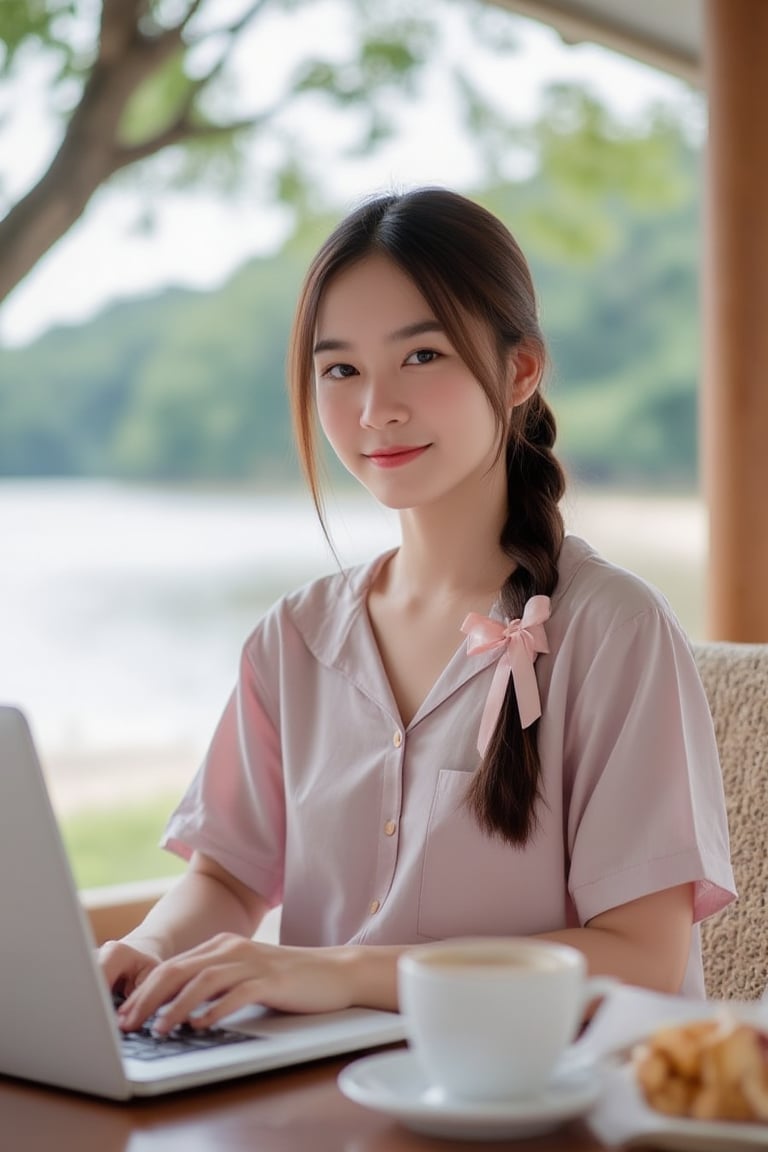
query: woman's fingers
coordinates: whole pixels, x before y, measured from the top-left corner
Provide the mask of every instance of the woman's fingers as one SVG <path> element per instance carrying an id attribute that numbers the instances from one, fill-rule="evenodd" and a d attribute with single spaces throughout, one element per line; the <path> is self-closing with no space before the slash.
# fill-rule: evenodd
<path id="1" fill-rule="evenodd" d="M 222 967 L 190 981 L 180 994 L 160 1009 L 153 1028 L 161 1035 L 169 1033 L 180 1024 L 187 1023 L 195 1029 L 206 1029 L 220 1022 L 223 1018 L 240 1009 L 260 1002 L 264 980 L 246 973 L 238 965 Z"/>
<path id="2" fill-rule="evenodd" d="M 106 942 L 99 950 L 98 957 L 99 964 L 110 989 L 120 991 L 128 997 L 146 978 L 159 963 L 157 959 L 119 941 Z"/>
<path id="3" fill-rule="evenodd" d="M 230 985 L 222 974 L 225 968 L 230 968 L 238 963 L 238 953 L 246 953 L 251 943 L 238 937 L 218 937 L 155 967 L 135 989 L 118 1011 L 120 1026 L 127 1031 L 138 1029 L 145 1021 L 159 1012 L 160 1016 L 154 1025 L 157 1031 L 163 1033 L 190 1018 L 190 1014 L 204 1002 L 227 990 Z M 236 978 L 234 972 L 230 978 Z"/>
<path id="4" fill-rule="evenodd" d="M 166 1000 L 158 1010 L 152 1029 L 161 1034 L 167 1034 L 180 1024 L 187 1022 L 196 1027 L 205 1027 L 200 1015 L 210 1005 L 235 988 L 243 986 L 253 976 L 243 966 L 235 963 L 209 966 L 188 976 L 182 987 Z"/>
<path id="5" fill-rule="evenodd" d="M 250 979 L 238 983 L 227 992 L 219 996 L 214 1003 L 207 1005 L 204 1009 L 195 1012 L 189 1023 L 194 1027 L 203 1029 L 212 1027 L 233 1013 L 250 1006 L 263 1003 L 264 987 L 265 981 L 258 979 Z"/>
<path id="6" fill-rule="evenodd" d="M 137 1030 L 150 1018 L 159 1012 L 164 1013 L 167 1006 L 171 1003 L 194 976 L 195 970 L 191 965 L 185 964 L 177 958 L 159 965 L 139 984 L 134 989 L 118 1010 L 118 1018 L 121 1028 L 127 1031 Z"/>

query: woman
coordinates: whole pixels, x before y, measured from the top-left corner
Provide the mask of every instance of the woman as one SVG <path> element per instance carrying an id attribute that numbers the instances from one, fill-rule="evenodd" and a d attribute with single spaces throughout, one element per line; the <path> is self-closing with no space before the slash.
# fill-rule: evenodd
<path id="1" fill-rule="evenodd" d="M 130 1030 L 163 1004 L 161 1031 L 188 1019 L 203 1028 L 251 1001 L 298 1012 L 362 1005 L 396 1008 L 396 957 L 415 942 L 461 935 L 540 935 L 581 948 L 592 972 L 667 991 L 704 992 L 696 923 L 733 899 L 724 803 L 712 723 L 687 642 L 663 597 L 565 532 L 559 508 L 565 479 L 553 452 L 556 424 L 540 390 L 547 362 L 529 270 L 519 247 L 502 223 L 476 204 L 447 190 L 427 189 L 371 199 L 342 222 L 312 262 L 298 303 L 290 352 L 290 387 L 299 452 L 320 517 L 315 418 L 340 461 L 382 504 L 399 511 L 402 544 L 369 564 L 316 581 L 278 602 L 244 646 L 239 679 L 203 766 L 167 827 L 165 845 L 191 859 L 187 873 L 132 934 L 101 949 L 106 977 L 129 993 L 119 1019 Z M 279 947 L 250 940 L 267 909 L 283 904 Z"/>

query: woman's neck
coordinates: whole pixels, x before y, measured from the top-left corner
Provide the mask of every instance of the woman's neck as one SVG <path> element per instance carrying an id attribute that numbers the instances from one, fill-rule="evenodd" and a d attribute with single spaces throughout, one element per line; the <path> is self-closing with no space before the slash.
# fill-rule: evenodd
<path id="1" fill-rule="evenodd" d="M 506 482 L 487 478 L 480 499 L 477 493 L 454 493 L 452 499 L 400 512 L 402 544 L 390 563 L 385 577 L 388 594 L 402 601 L 474 599 L 487 599 L 489 605 L 514 566 L 498 542 L 507 516 Z"/>

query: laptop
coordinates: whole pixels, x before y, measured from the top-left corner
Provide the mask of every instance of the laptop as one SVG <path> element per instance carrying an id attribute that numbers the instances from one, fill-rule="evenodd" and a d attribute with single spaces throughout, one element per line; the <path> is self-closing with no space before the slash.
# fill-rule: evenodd
<path id="1" fill-rule="evenodd" d="M 28 723 L 19 709 L 0 705 L 0 1074 L 117 1100 L 162 1094 L 402 1040 L 406 1034 L 402 1017 L 396 1013 L 360 1008 L 313 1015 L 282 1014 L 257 1006 L 239 1011 L 202 1036 L 186 1028 L 165 1041 L 144 1033 L 123 1037 L 116 1023 L 113 998 L 100 971 L 88 918 L 80 903 Z"/>

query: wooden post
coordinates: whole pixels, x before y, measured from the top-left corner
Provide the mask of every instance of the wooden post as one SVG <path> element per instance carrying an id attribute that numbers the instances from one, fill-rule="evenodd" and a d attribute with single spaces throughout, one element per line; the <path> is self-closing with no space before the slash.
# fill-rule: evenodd
<path id="1" fill-rule="evenodd" d="M 705 0 L 705 64 L 709 111 L 709 136 L 706 160 L 703 309 L 704 323 L 704 373 L 702 414 L 704 479 L 710 517 L 708 634 L 711 639 L 744 642 L 768 642 L 768 2 L 764 0 Z"/>

